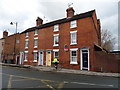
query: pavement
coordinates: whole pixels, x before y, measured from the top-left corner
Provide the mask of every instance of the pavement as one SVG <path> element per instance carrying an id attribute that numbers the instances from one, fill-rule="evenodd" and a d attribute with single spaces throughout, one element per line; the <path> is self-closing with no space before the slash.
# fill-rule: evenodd
<path id="1" fill-rule="evenodd" d="M 61 68 L 63 69 L 58 71 L 57 69 L 57 71 L 50 68 L 52 67 L 44 66 L 38 66 L 24 65 L 20 65 L 12 64 L 8 64 L 0 63 L 0 65 L 5 66 L 15 67 L 24 68 L 33 69 L 34 70 L 48 72 L 52 72 L 65 73 L 78 74 L 85 75 L 89 75 L 102 76 L 113 77 L 117 77 L 118 78 L 119 77 L 120 79 L 120 73 L 111 73 L 99 72 L 87 71 L 81 70 L 67 69 Z"/>

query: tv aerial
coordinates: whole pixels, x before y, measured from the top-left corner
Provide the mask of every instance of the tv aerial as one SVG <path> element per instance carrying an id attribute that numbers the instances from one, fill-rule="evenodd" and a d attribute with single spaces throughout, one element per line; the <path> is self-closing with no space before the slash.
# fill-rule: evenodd
<path id="1" fill-rule="evenodd" d="M 74 3 L 68 3 L 68 7 L 70 8 L 73 4 Z"/>

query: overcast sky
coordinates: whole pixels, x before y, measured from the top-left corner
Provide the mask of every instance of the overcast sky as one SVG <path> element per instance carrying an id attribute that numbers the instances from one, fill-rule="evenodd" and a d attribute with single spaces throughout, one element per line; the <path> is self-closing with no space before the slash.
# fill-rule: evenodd
<path id="1" fill-rule="evenodd" d="M 32 27 L 36 25 L 36 19 L 38 16 L 42 18 L 44 23 L 52 21 L 59 19 L 67 17 L 66 16 L 66 10 L 68 7 L 68 3 L 73 3 L 73 5 L 72 5 L 75 11 L 75 14 L 78 14 L 86 12 L 94 9 L 96 10 L 97 18 L 99 18 L 101 21 L 101 28 L 104 29 L 108 29 L 116 38 L 117 40 L 118 36 L 118 1 L 120 0 L 1 0 L 0 3 L 0 38 L 2 38 L 3 29 L 4 30 L 8 30 L 9 34 L 10 35 L 14 33 L 15 33 L 15 25 L 10 25 L 10 22 L 18 22 L 18 32 L 21 32 L 28 28 Z M 117 43 L 115 46 L 115 49 L 117 49 Z"/>

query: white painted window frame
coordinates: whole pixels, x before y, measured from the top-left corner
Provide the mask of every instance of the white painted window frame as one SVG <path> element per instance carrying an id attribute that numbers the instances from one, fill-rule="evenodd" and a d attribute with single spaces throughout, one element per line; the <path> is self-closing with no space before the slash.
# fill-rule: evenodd
<path id="1" fill-rule="evenodd" d="M 78 64 L 78 48 L 73 48 L 71 49 L 70 50 L 70 64 Z M 71 59 L 72 55 L 72 51 L 76 51 L 76 55 L 77 59 L 76 62 L 72 62 L 72 57 Z"/>
<path id="2" fill-rule="evenodd" d="M 27 40 L 29 46 L 29 39 L 25 39 L 25 49 L 29 48 L 28 47 L 28 45 L 26 48 L 26 42 Z"/>
<path id="3" fill-rule="evenodd" d="M 75 31 L 71 31 L 70 34 L 70 40 L 71 38 L 70 42 L 71 41 L 70 45 L 76 45 L 77 43 L 77 30 Z M 72 34 L 75 33 L 76 36 L 75 39 L 76 42 L 74 43 L 72 42 L 73 40 Z"/>
<path id="4" fill-rule="evenodd" d="M 34 48 L 37 48 L 38 46 L 38 37 L 34 38 Z M 37 45 L 35 47 L 35 40 L 37 40 Z"/>
<path id="5" fill-rule="evenodd" d="M 27 31 L 25 34 L 25 37 L 29 37 L 29 33 Z"/>
<path id="6" fill-rule="evenodd" d="M 34 36 L 38 35 L 38 30 L 37 28 L 34 32 Z M 37 32 L 37 33 L 36 34 L 36 32 Z"/>
<path id="7" fill-rule="evenodd" d="M 74 20 L 70 22 L 70 28 L 76 28 L 77 26 L 77 20 Z"/>
<path id="8" fill-rule="evenodd" d="M 52 46 L 59 46 L 59 34 L 54 34 L 54 45 Z M 55 44 L 55 39 L 56 35 L 58 38 L 58 44 Z"/>
<path id="9" fill-rule="evenodd" d="M 54 32 L 60 31 L 59 30 L 59 24 L 55 24 L 57 25 L 54 25 Z"/>
<path id="10" fill-rule="evenodd" d="M 58 53 L 59 54 L 59 50 L 60 49 L 53 49 L 54 55 L 54 57 L 56 57 L 55 54 L 55 52 L 58 52 Z M 58 55 L 58 57 L 60 56 Z"/>

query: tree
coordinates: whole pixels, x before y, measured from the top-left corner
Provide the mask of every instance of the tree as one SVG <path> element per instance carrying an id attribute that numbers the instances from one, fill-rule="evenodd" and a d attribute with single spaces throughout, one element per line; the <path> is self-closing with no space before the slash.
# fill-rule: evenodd
<path id="1" fill-rule="evenodd" d="M 115 38 L 111 32 L 106 29 L 107 30 L 102 30 L 101 35 L 101 44 L 102 48 L 106 49 L 108 51 L 113 50 L 115 42 Z"/>

